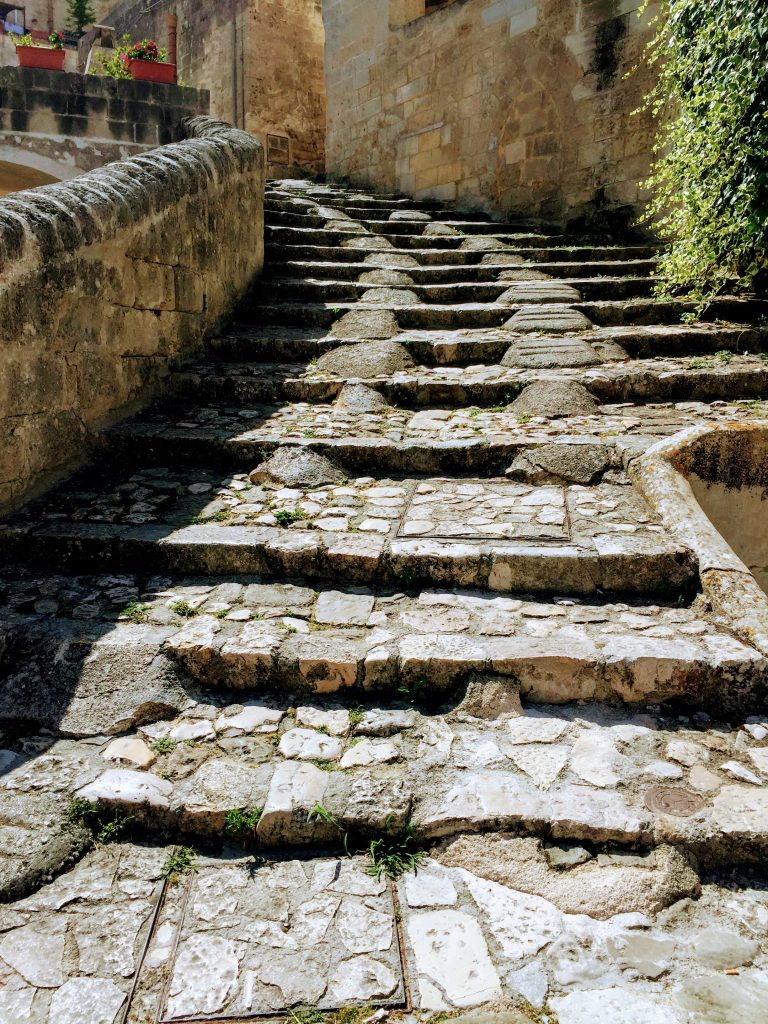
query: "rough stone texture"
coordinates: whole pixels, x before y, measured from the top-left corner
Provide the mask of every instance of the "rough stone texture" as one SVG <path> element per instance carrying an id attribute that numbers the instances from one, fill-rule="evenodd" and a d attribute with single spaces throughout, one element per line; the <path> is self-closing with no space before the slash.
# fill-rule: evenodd
<path id="1" fill-rule="evenodd" d="M 180 0 L 175 9 L 178 16 L 178 71 L 180 80 L 210 92 L 212 115 L 251 132 L 269 152 L 267 168 L 270 176 L 324 171 L 325 91 L 323 68 L 323 30 L 319 0 L 237 0 L 200 6 L 197 0 Z M 127 31 L 134 39 L 151 38 L 166 40 L 165 8 L 148 6 L 143 0 L 121 0 L 111 4 L 107 23 L 116 28 L 118 36 Z M 287 139 L 288 146 L 277 151 L 268 146 L 267 134 Z M 294 59 L 297 52 L 301 52 L 301 60 Z"/>
<path id="2" fill-rule="evenodd" d="M 345 480 L 346 476 L 342 469 L 328 459 L 309 449 L 300 449 L 281 447 L 249 474 L 254 483 L 268 482 L 289 487 L 311 487 Z"/>
<path id="3" fill-rule="evenodd" d="M 565 481 L 585 485 L 595 483 L 610 465 L 610 454 L 604 446 L 587 444 L 561 445 L 545 445 L 519 454 L 506 472 L 506 476 L 534 484 L 539 484 L 555 481 Z"/>
<path id="4" fill-rule="evenodd" d="M 591 413 L 597 409 L 597 403 L 591 394 L 581 385 L 569 382 L 552 382 L 530 383 L 510 405 L 511 411 L 518 415 L 561 417 Z"/>
<path id="5" fill-rule="evenodd" d="M 353 413 L 369 413 L 380 412 L 392 408 L 385 398 L 376 390 L 362 385 L 346 384 L 340 392 L 337 401 L 339 407 Z"/>
<path id="6" fill-rule="evenodd" d="M 342 375 L 363 378 L 370 378 L 380 374 L 388 374 L 414 366 L 413 359 L 402 345 L 389 341 L 379 341 L 374 343 L 340 346 L 320 358 L 317 364 L 319 369 Z"/>
<path id="7" fill-rule="evenodd" d="M 400 332 L 395 316 L 391 311 L 374 309 L 368 310 L 361 309 L 348 312 L 333 325 L 332 333 L 335 337 L 355 340 L 368 339 L 390 339 Z"/>
<path id="8" fill-rule="evenodd" d="M 372 6 L 349 0 L 330 0 L 323 5 L 328 75 L 328 171 L 347 180 L 415 196 L 454 200 L 505 215 L 510 209 L 557 218 L 641 205 L 644 197 L 640 184 L 649 168 L 653 123 L 651 115 L 631 116 L 650 86 L 651 71 L 629 74 L 649 38 L 648 19 L 637 17 L 638 0 L 620 5 L 594 4 L 587 11 L 579 0 L 547 5 L 541 0 L 475 0 L 437 5 L 425 18 L 425 0 L 397 0 Z M 366 68 L 364 84 L 355 76 L 361 65 Z M 611 118 L 606 122 L 605 105 L 610 105 Z"/>
<path id="9" fill-rule="evenodd" d="M 185 139 L 149 156 L 141 156 L 94 171 L 73 181 L 5 198 L 0 235 L 5 274 L 0 294 L 2 364 L 6 386 L 0 399 L 0 506 L 18 498 L 42 479 L 80 457 L 90 434 L 105 419 L 145 393 L 174 358 L 191 353 L 231 309 L 233 301 L 260 271 L 263 261 L 262 148 L 252 137 L 204 117 L 186 121 Z M 200 223 L 208 225 L 207 246 L 200 245 Z"/>

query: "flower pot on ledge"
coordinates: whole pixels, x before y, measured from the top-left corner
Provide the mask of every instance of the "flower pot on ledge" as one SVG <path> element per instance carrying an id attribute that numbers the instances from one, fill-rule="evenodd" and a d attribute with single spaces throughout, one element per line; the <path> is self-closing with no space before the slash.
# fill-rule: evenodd
<path id="1" fill-rule="evenodd" d="M 49 47 L 27 46 L 18 46 L 16 50 L 20 66 L 38 68 L 50 70 L 63 71 L 66 54 L 66 50 Z"/>
<path id="2" fill-rule="evenodd" d="M 167 84 L 175 84 L 176 70 L 176 65 L 170 63 L 132 58 L 129 61 L 129 69 L 133 79 Z"/>

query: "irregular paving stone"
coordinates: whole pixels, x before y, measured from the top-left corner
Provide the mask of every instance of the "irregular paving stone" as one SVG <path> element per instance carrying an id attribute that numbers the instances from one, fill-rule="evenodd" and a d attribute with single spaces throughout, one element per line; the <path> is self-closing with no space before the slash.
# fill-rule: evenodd
<path id="1" fill-rule="evenodd" d="M 349 412 L 362 414 L 383 412 L 392 408 L 385 398 L 375 389 L 359 384 L 345 384 L 341 390 L 337 399 L 337 406 Z"/>
<path id="2" fill-rule="evenodd" d="M 407 921 L 407 932 L 415 957 L 415 970 L 419 978 L 420 1004 L 422 1009 L 445 1009 L 445 1004 L 437 996 L 438 991 L 444 994 L 450 1007 L 469 1007 L 502 998 L 502 991 L 500 981 L 489 955 L 485 940 L 475 919 L 467 914 L 453 910 L 440 910 L 412 914 Z"/>
<path id="3" fill-rule="evenodd" d="M 559 417 L 594 413 L 597 409 L 597 403 L 590 393 L 581 385 L 569 382 L 549 381 L 529 384 L 511 404 L 508 409 L 516 415 Z"/>
<path id="4" fill-rule="evenodd" d="M 124 769 L 110 769 L 93 782 L 76 791 L 77 797 L 94 802 L 116 803 L 130 807 L 136 811 L 145 808 L 151 811 L 163 811 L 168 809 L 172 785 L 165 780 L 148 772 L 142 772 Z"/>
<path id="5" fill-rule="evenodd" d="M 315 729 L 324 730 L 332 736 L 346 736 L 350 730 L 350 714 L 346 709 L 332 710 L 325 710 L 309 707 L 299 707 L 296 712 L 296 725 L 305 725 Z"/>
<path id="6" fill-rule="evenodd" d="M 559 1024 L 592 1024 L 596 1017 L 608 1024 L 637 1024 L 641 1021 L 645 1024 L 682 1024 L 682 1018 L 664 1001 L 654 994 L 635 992 L 626 988 L 569 993 L 564 996 L 553 997 L 550 1002 L 558 1018 Z"/>
<path id="7" fill-rule="evenodd" d="M 112 740 L 101 754 L 107 760 L 131 764 L 138 768 L 148 767 L 156 760 L 155 755 L 149 747 L 138 737 L 126 738 Z"/>
<path id="8" fill-rule="evenodd" d="M 556 481 L 562 481 L 586 485 L 593 483 L 607 470 L 610 464 L 610 453 L 604 446 L 588 444 L 555 444 L 542 446 L 517 455 L 506 473 L 510 478 L 525 481 L 532 484 L 540 484 Z"/>
<path id="9" fill-rule="evenodd" d="M 284 733 L 280 740 L 278 748 L 281 754 L 288 758 L 295 758 L 301 760 L 317 760 L 330 761 L 339 759 L 343 749 L 340 741 L 335 737 L 325 735 L 312 729 L 295 728 Z"/>
<path id="10" fill-rule="evenodd" d="M 120 990 L 112 981 L 102 978 L 79 977 L 70 979 L 52 995 L 49 1022 L 59 1024 L 100 1024 L 114 1024 L 121 1008 L 126 999 L 126 993 Z"/>
<path id="11" fill-rule="evenodd" d="M 333 337 L 358 341 L 362 339 L 389 339 L 398 334 L 400 329 L 394 314 L 389 310 L 385 309 L 351 310 L 343 316 L 331 327 L 330 332 Z M 331 369 L 327 362 L 323 364 L 318 359 L 318 366 L 322 368 Z"/>
<path id="12" fill-rule="evenodd" d="M 318 369 L 345 377 L 358 378 L 368 378 L 394 373 L 414 366 L 413 360 L 406 348 L 398 343 L 385 340 L 361 344 L 345 345 L 334 349 L 319 358 L 316 365 Z"/>
<path id="13" fill-rule="evenodd" d="M 344 471 L 338 466 L 323 456 L 306 448 L 281 447 L 249 474 L 254 483 L 268 482 L 279 484 L 289 487 L 315 487 L 323 484 L 343 482 L 346 478 Z"/>
<path id="14" fill-rule="evenodd" d="M 362 626 L 366 624 L 374 606 L 374 597 L 370 595 L 353 594 L 336 591 L 323 591 L 318 598 L 315 608 L 315 618 L 316 622 L 338 625 L 355 625 Z"/>

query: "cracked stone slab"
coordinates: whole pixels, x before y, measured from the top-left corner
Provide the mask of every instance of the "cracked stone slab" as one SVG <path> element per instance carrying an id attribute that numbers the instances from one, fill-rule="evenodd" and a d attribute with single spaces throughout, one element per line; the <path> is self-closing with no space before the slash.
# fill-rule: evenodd
<path id="1" fill-rule="evenodd" d="M 202 860 L 190 880 L 186 909 L 180 921 L 174 905 L 165 907 L 169 924 L 175 917 L 179 948 L 170 967 L 170 985 L 163 1019 L 171 1021 L 201 1015 L 234 1016 L 277 1012 L 300 1001 L 325 1009 L 351 1003 L 393 1004 L 402 1000 L 404 995 L 394 908 L 389 886 L 365 873 L 365 859 L 358 857 L 347 859 L 316 859 L 309 861 L 267 861 L 255 869 L 244 861 Z M 178 895 L 170 902 L 180 904 Z"/>

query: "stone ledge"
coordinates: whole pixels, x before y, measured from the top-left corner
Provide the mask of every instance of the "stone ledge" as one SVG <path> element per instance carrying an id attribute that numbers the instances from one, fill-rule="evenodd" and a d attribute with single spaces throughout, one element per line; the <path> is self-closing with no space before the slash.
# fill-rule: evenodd
<path id="1" fill-rule="evenodd" d="M 262 172 L 264 163 L 263 147 L 253 136 L 208 117 L 199 116 L 183 119 L 179 129 L 183 140 L 148 154 L 132 157 L 122 162 L 111 164 L 69 181 L 17 193 L 5 199 L 0 219 L 0 257 L 6 262 L 21 258 L 28 246 L 37 244 L 41 257 L 48 259 L 110 238 L 117 229 L 128 226 L 139 216 L 159 213 L 186 196 L 196 194 L 211 183 L 220 183 L 226 174 L 242 172 L 251 167 L 255 175 Z"/>

